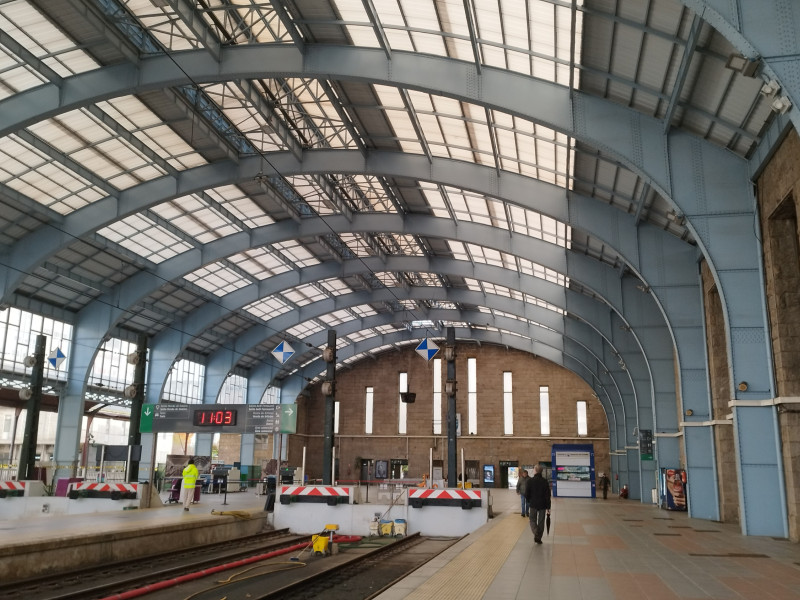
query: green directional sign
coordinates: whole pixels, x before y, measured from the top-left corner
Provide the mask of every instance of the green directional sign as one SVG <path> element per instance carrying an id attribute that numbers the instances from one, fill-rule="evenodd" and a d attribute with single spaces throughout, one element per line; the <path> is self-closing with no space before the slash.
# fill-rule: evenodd
<path id="1" fill-rule="evenodd" d="M 280 426 L 280 433 L 296 433 L 297 404 L 287 404 L 285 405 L 281 405 Z"/>
<path id="2" fill-rule="evenodd" d="M 155 412 L 155 405 L 151 404 L 143 404 L 141 412 L 140 426 L 139 431 L 142 433 L 153 433 L 153 419 Z"/>

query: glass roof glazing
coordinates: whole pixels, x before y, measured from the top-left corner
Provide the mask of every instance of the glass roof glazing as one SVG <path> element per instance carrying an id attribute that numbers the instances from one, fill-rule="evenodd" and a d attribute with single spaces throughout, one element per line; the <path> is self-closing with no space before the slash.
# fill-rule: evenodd
<path id="1" fill-rule="evenodd" d="M 210 82 L 107 99 L 41 120 L 4 137 L 0 150 L 0 183 L 63 216 L 146 182 L 173 177 L 192 167 L 259 160 L 251 155 L 289 150 L 299 157 L 313 149 L 375 149 L 463 161 L 531 177 L 567 190 L 572 188 L 631 212 L 639 201 L 652 200 L 640 178 L 590 149 L 578 148 L 571 137 L 525 119 L 452 98 L 386 84 L 290 77 Z M 501 0 L 465 3 L 461 0 L 343 0 L 279 4 L 266 0 L 215 0 L 183 3 L 180 15 L 166 0 L 103 0 L 96 4 L 112 25 L 101 42 L 74 39 L 25 0 L 0 1 L 0 31 L 10 39 L 0 46 L 0 98 L 99 67 L 97 48 L 137 48 L 143 55 L 200 48 L 217 58 L 222 47 L 255 43 L 293 43 L 289 31 L 308 43 L 349 44 L 382 49 L 388 57 L 402 50 L 467 61 L 477 70 L 494 67 L 576 88 L 590 75 L 594 93 L 633 105 L 646 114 L 663 114 L 667 87 L 663 73 L 672 62 L 660 54 L 681 54 L 687 19 L 674 14 L 677 3 L 650 3 L 655 23 L 631 14 L 621 18 L 578 0 Z M 279 175 L 291 190 L 282 196 L 279 185 L 266 190 L 250 180 L 178 197 L 117 220 L 95 232 L 109 241 L 108 253 L 131 254 L 157 264 L 203 245 L 275 223 L 286 216 L 286 197 L 308 209 L 303 218 L 324 218 L 347 211 L 426 215 L 485 225 L 570 248 L 573 233 L 567 224 L 500 199 L 415 178 L 329 173 Z M 219 297 L 286 272 L 320 264 L 323 260 L 383 256 L 453 257 L 476 264 L 492 265 L 568 287 L 570 279 L 543 265 L 487 247 L 481 240 L 449 240 L 400 232 L 393 233 L 331 232 L 244 250 L 185 274 L 185 280 Z M 266 321 L 285 312 L 359 289 L 453 286 L 517 299 L 563 313 L 563 309 L 519 291 L 482 281 L 423 272 L 398 272 L 387 269 L 299 285 L 249 304 L 238 315 Z M 296 338 L 386 310 L 426 311 L 429 307 L 460 309 L 455 301 L 394 298 L 327 314 L 290 329 Z M 694 110 L 678 107 L 677 112 L 691 130 L 708 129 L 707 138 L 738 148 L 737 136 L 752 140 L 742 126 L 720 121 L 709 106 Z M 208 296 L 177 280 L 174 292 L 151 292 L 161 306 L 201 304 Z M 607 48 L 608 65 L 582 66 L 582 51 L 604 41 L 597 32 L 610 25 L 617 27 Z M 730 122 L 763 108 L 745 100 L 733 106 L 719 100 Z M 649 51 L 629 57 L 623 53 L 628 44 L 651 36 Z M 347 335 L 351 342 L 397 330 L 388 325 Z M 726 46 L 712 43 L 708 63 L 716 63 Z M 237 329 L 232 322 L 219 324 L 219 337 Z M 594 37 L 585 41 L 583 28 L 589 21 L 595 25 Z M 108 61 L 117 63 L 136 53 L 128 49 Z M 496 310 L 496 315 L 534 323 Z M 730 90 L 749 83 L 733 79 Z M 90 40 L 99 33 L 82 32 Z"/>

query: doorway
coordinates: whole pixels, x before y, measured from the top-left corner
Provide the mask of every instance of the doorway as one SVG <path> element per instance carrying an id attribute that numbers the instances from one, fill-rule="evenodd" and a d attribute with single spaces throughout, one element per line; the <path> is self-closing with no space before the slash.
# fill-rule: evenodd
<path id="1" fill-rule="evenodd" d="M 408 459 L 390 459 L 390 479 L 403 479 L 408 470 Z"/>
<path id="2" fill-rule="evenodd" d="M 498 487 L 502 489 L 515 488 L 518 479 L 519 467 L 518 461 L 502 461 L 498 462 L 500 467 L 499 472 L 499 480 Z"/>

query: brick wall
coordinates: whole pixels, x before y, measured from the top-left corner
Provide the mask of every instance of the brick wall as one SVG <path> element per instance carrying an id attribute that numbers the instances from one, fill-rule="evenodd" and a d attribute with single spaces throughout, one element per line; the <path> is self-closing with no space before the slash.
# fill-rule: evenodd
<path id="1" fill-rule="evenodd" d="M 776 386 L 776 396 L 800 396 L 800 261 L 798 223 L 798 202 L 800 198 L 800 139 L 793 128 L 778 148 L 757 181 L 766 292 Z M 800 537 L 800 415 L 792 404 L 778 407 L 778 413 L 787 497 L 787 503 L 790 539 L 797 541 Z"/>
<path id="2" fill-rule="evenodd" d="M 520 465 L 551 460 L 551 445 L 555 443 L 594 443 L 597 471 L 610 471 L 608 426 L 604 411 L 586 383 L 575 374 L 553 363 L 525 352 L 493 346 L 458 345 L 456 358 L 457 410 L 462 416 L 462 435 L 458 440 L 458 457 L 463 447 L 466 460 L 498 465 L 500 460 L 519 461 Z M 447 463 L 446 423 L 442 424 L 443 435 L 434 436 L 432 432 L 433 402 L 433 361 L 426 362 L 409 347 L 401 352 L 384 353 L 337 374 L 336 399 L 340 404 L 340 425 L 336 443 L 340 480 L 359 479 L 358 459 L 388 460 L 408 459 L 410 478 L 419 478 L 428 471 L 430 448 L 434 457 Z M 322 476 L 322 431 L 324 415 L 324 399 L 318 386 L 309 389 L 299 408 L 297 434 L 289 437 L 289 463 L 300 465 L 303 444 L 307 447 L 306 470 L 311 479 Z M 477 358 L 477 435 L 467 435 L 467 358 Z M 409 390 L 417 394 L 415 403 L 408 405 L 408 435 L 398 435 L 399 372 L 408 372 Z M 503 435 L 503 371 L 512 372 L 514 435 Z M 549 386 L 551 435 L 547 437 L 540 436 L 539 385 Z M 374 387 L 373 435 L 365 435 L 365 391 L 366 387 Z M 580 399 L 587 402 L 588 436 L 577 438 L 577 403 Z M 443 419 L 446 419 L 447 396 L 442 393 Z M 445 378 L 446 362 L 442 360 L 442 382 Z"/>
<path id="3" fill-rule="evenodd" d="M 731 413 L 728 403 L 733 396 L 728 368 L 729 363 L 722 306 L 715 282 L 707 263 L 703 261 L 701 267 L 703 285 L 709 377 L 712 397 L 712 419 L 723 420 Z M 721 520 L 725 522 L 739 523 L 738 477 L 733 427 L 732 425 L 718 425 L 714 429 Z"/>

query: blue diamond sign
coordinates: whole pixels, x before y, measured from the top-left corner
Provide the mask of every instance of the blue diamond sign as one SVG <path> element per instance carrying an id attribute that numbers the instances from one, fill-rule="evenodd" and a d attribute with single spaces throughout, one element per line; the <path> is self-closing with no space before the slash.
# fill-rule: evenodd
<path id="1" fill-rule="evenodd" d="M 432 341 L 426 338 L 422 340 L 415 350 L 417 353 L 428 361 L 435 356 L 438 351 L 439 351 L 439 347 Z"/>
<path id="2" fill-rule="evenodd" d="M 58 347 L 49 353 L 48 357 L 48 361 L 54 368 L 58 369 L 67 357 Z"/>
<path id="3" fill-rule="evenodd" d="M 285 364 L 289 359 L 295 352 L 294 350 L 287 341 L 283 341 L 272 351 L 272 355 L 282 364 Z"/>

